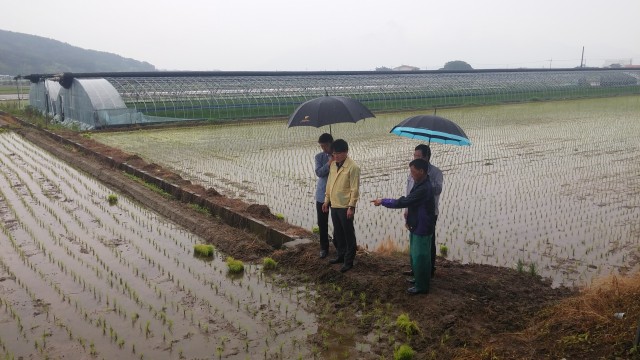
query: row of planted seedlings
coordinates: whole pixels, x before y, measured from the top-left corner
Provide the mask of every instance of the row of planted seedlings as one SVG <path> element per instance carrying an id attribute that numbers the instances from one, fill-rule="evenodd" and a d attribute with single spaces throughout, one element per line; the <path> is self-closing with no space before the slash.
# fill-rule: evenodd
<path id="1" fill-rule="evenodd" d="M 16 245 L 15 250 L 19 252 L 36 246 L 38 252 L 27 258 L 31 268 L 38 269 L 39 275 L 43 276 L 65 301 L 71 303 L 72 299 L 79 316 L 91 324 L 95 321 L 102 326 L 105 334 L 108 324 L 110 338 L 119 332 L 117 326 L 115 331 L 111 324 L 118 325 L 111 312 L 126 318 L 127 312 L 122 310 L 123 306 L 129 309 L 136 308 L 120 298 L 120 305 L 112 294 L 112 290 L 101 289 L 102 281 L 113 276 L 106 267 L 106 263 L 101 258 L 99 265 L 81 256 L 82 250 L 88 252 L 87 248 L 83 248 L 77 254 L 74 244 L 67 241 L 79 243 L 80 234 L 87 233 L 82 230 L 84 224 L 70 219 L 68 213 L 36 195 L 38 189 L 26 180 L 25 174 L 20 174 L 16 168 L 12 168 L 13 172 L 5 172 L 5 176 L 17 176 L 10 181 L 23 184 L 29 193 L 6 193 L 5 197 L 10 200 L 11 208 L 15 220 L 20 225 L 12 239 L 28 239 L 30 240 Z M 104 301 L 107 310 L 102 310 L 99 318 L 89 317 L 94 308 L 100 308 Z M 87 295 L 91 295 L 98 304 L 88 304 Z M 115 336 L 115 340 L 124 345 L 121 341 L 129 336 Z M 78 286 L 82 286 L 82 292 L 76 291 Z M 63 229 L 60 235 L 55 233 Z M 33 199 L 29 198 L 28 194 L 33 195 Z M 35 199 L 34 204 L 29 203 Z M 109 279 L 111 285 L 113 280 Z"/>
<path id="2" fill-rule="evenodd" d="M 140 208 L 123 199 L 110 207 L 103 204 L 109 191 L 42 153 L 29 159 L 37 168 L 32 173 L 20 172 L 19 166 L 12 164 L 18 181 L 26 183 L 27 193 L 14 194 L 21 207 L 19 213 L 42 212 L 54 224 L 38 223 L 38 216 L 21 220 L 22 227 L 48 233 L 53 243 L 32 239 L 46 254 L 50 266 L 68 277 L 98 304 L 86 305 L 86 309 L 109 302 L 100 320 L 82 307 L 89 299 L 77 300 L 79 314 L 89 322 L 113 325 L 114 332 L 118 334 L 118 344 L 137 335 L 130 333 L 128 319 L 134 324 L 142 341 L 135 351 L 150 354 L 156 350 L 159 341 L 163 350 L 195 354 L 211 353 L 211 343 L 220 342 L 217 347 L 220 356 L 237 352 L 241 349 L 245 352 L 268 354 L 292 347 L 294 340 L 299 351 L 301 339 L 306 333 L 301 328 L 313 331 L 310 318 L 299 306 L 300 294 L 281 292 L 269 285 L 256 267 L 246 272 L 244 279 L 232 281 L 226 278 L 221 261 L 203 262 L 191 258 L 192 245 L 199 240 L 185 237 Z M 40 183 L 27 181 L 32 177 L 52 178 L 66 198 L 62 201 L 51 202 L 38 187 Z M 33 204 L 17 198 L 29 198 L 29 193 L 34 197 Z M 287 333 L 298 330 L 298 336 L 292 337 Z M 64 235 L 53 238 L 61 229 Z M 199 334 L 183 339 L 185 334 Z M 61 289 L 62 296 L 70 297 Z M 229 334 L 220 337 L 221 331 Z"/>
<path id="3" fill-rule="evenodd" d="M 24 328 L 31 330 L 29 334 L 23 331 L 23 337 L 31 336 L 28 340 L 33 342 L 33 348 L 47 356 L 49 351 L 44 340 L 49 336 L 58 339 L 50 344 L 62 344 L 60 333 L 63 331 L 67 333 L 69 341 L 76 341 L 84 348 L 89 347 L 91 352 L 95 351 L 95 343 L 86 341 L 88 337 L 95 338 L 99 335 L 98 330 L 84 325 L 93 309 L 82 306 L 77 297 L 68 294 L 77 292 L 65 288 L 63 284 L 70 273 L 77 279 L 77 275 L 59 260 L 39 241 L 44 236 L 36 236 L 37 227 L 29 226 L 33 219 L 32 208 L 24 211 L 24 204 L 17 198 L 25 194 L 6 191 L 6 187 L 1 194 L 7 210 L 3 215 L 2 229 L 3 267 L 28 296 L 27 298 L 16 298 L 12 303 L 6 298 L 6 304 L 15 304 L 24 303 L 28 300 L 35 302 L 41 299 L 47 303 L 46 319 L 32 315 L 31 308 L 25 308 L 20 317 L 29 324 Z M 12 341 L 7 343 L 4 355 L 20 357 L 25 349 Z M 20 184 L 10 177 L 7 167 L 2 164 L 4 179 L 15 187 Z M 40 337 L 33 329 L 46 335 Z M 15 293 L 11 293 L 12 296 L 20 296 Z M 46 258 L 50 259 L 48 264 Z M 16 216 L 19 212 L 21 216 Z"/>
<path id="4" fill-rule="evenodd" d="M 559 121 L 547 130 L 548 124 L 537 126 L 538 131 L 533 131 L 538 137 L 511 131 L 503 142 L 502 149 L 507 158 L 495 160 L 490 165 L 478 166 L 471 172 L 478 174 L 474 182 L 448 182 L 451 187 L 468 186 L 457 192 L 469 194 L 465 209 L 446 207 L 445 217 L 454 220 L 447 233 L 449 239 L 464 235 L 473 246 L 484 245 L 491 248 L 490 256 L 483 262 L 505 265 L 530 256 L 533 262 L 546 265 L 546 275 L 568 280 L 587 271 L 592 276 L 620 265 L 625 253 L 637 245 L 631 236 L 631 228 L 622 224 L 638 216 L 624 206 L 610 206 L 598 199 L 614 199 L 622 196 L 611 196 L 610 192 L 626 182 L 633 184 L 632 168 L 624 169 L 619 164 L 627 161 L 613 154 L 620 146 L 610 141 L 595 141 L 596 134 Z M 581 269 L 565 276 L 554 265 L 568 259 L 579 259 Z M 624 139 L 624 127 L 610 130 L 596 128 L 595 132 Z M 575 154 L 581 151 L 603 155 L 584 160 Z M 585 117 L 582 124 L 587 129 L 597 124 L 596 119 Z M 619 247 L 612 247 L 611 242 L 627 243 Z M 633 204 L 633 197 L 628 197 L 625 202 Z M 566 133 L 570 130 L 574 133 L 574 139 Z"/>

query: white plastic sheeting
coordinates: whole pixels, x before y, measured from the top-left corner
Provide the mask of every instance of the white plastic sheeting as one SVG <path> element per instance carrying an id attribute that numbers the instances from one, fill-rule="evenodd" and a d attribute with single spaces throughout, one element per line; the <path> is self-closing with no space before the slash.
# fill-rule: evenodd
<path id="1" fill-rule="evenodd" d="M 62 87 L 58 82 L 47 79 L 36 84 L 31 85 L 29 95 L 29 105 L 39 110 L 44 114 L 54 117 L 61 114 L 62 110 L 60 102 L 60 92 Z"/>

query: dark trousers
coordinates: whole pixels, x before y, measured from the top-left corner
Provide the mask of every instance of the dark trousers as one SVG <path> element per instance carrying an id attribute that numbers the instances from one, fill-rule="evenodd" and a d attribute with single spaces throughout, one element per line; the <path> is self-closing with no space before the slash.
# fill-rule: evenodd
<path id="1" fill-rule="evenodd" d="M 319 230 L 320 242 L 320 246 L 321 250 L 325 251 L 329 251 L 328 227 L 329 213 L 323 213 L 322 208 L 323 203 L 319 202 L 316 202 L 317 218 L 317 222 Z"/>
<path id="2" fill-rule="evenodd" d="M 415 281 L 415 287 L 418 292 L 423 293 L 427 293 L 430 287 L 431 273 L 431 268 L 432 268 L 430 251 L 432 240 L 431 242 L 432 235 L 421 236 L 410 233 L 410 252 Z"/>
<path id="3" fill-rule="evenodd" d="M 352 265 L 355 257 L 357 244 L 354 227 L 354 218 L 347 219 L 347 208 L 331 208 L 331 216 L 334 229 L 334 240 L 337 245 L 337 256 L 344 259 L 344 264 Z"/>

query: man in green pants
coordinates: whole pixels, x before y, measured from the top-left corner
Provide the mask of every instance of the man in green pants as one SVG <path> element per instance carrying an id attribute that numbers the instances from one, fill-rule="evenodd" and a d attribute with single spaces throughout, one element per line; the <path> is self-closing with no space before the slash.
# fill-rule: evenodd
<path id="1" fill-rule="evenodd" d="M 429 293 L 431 275 L 431 240 L 435 227 L 435 199 L 433 189 L 428 177 L 428 162 L 423 159 L 415 159 L 409 164 L 411 176 L 414 180 L 414 184 L 409 194 L 398 199 L 376 199 L 371 202 L 376 206 L 382 205 L 388 208 L 409 208 L 406 220 L 406 226 L 410 232 L 410 251 L 415 280 L 415 286 L 406 290 L 411 295 Z"/>

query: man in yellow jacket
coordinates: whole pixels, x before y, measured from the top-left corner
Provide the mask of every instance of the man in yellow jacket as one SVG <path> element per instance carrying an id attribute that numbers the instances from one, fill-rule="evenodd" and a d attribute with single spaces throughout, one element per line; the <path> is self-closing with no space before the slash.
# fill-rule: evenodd
<path id="1" fill-rule="evenodd" d="M 354 227 L 354 217 L 356 205 L 359 195 L 360 169 L 354 161 L 348 157 L 348 145 L 346 141 L 342 139 L 334 140 L 333 147 L 333 155 L 334 161 L 331 165 L 326 188 L 324 203 L 322 209 L 326 213 L 331 207 L 331 217 L 334 229 L 334 237 L 337 247 L 337 256 L 328 262 L 332 264 L 343 263 L 340 271 L 344 273 L 352 268 L 356 252 L 357 245 Z"/>

